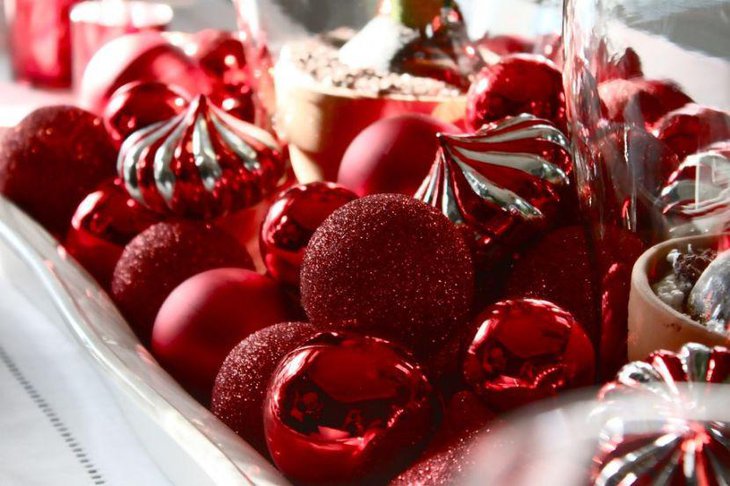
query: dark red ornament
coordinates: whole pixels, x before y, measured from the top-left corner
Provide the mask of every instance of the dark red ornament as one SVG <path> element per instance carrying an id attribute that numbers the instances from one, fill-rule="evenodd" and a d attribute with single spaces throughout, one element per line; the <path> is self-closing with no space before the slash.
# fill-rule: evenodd
<path id="1" fill-rule="evenodd" d="M 281 283 L 295 287 L 299 286 L 301 265 L 307 245 L 314 232 L 333 211 L 357 198 L 356 194 L 336 184 L 327 182 L 315 182 L 308 184 L 295 186 L 281 193 L 270 207 L 261 227 L 259 243 L 261 255 L 269 274 Z"/>
<path id="2" fill-rule="evenodd" d="M 184 95 L 172 87 L 160 82 L 134 82 L 119 88 L 111 97 L 104 111 L 104 123 L 114 141 L 120 144 L 131 134 L 143 128 L 169 119 L 183 112 L 189 103 Z"/>
<path id="3" fill-rule="evenodd" d="M 680 160 L 709 146 L 716 142 L 730 140 L 730 117 L 727 113 L 692 103 L 668 113 L 655 124 L 653 131 L 657 138 L 669 146 L 678 156 Z"/>
<path id="4" fill-rule="evenodd" d="M 288 355 L 273 374 L 264 407 L 264 426 L 268 447 L 274 462 L 283 473 L 297 482 L 346 484 L 355 481 L 382 479 L 404 466 L 418 454 L 440 419 L 441 405 L 424 373 L 408 354 L 386 341 L 380 339 L 343 334 L 322 334 Z"/>
<path id="5" fill-rule="evenodd" d="M 593 346 L 581 326 L 570 313 L 549 302 L 531 299 L 501 301 L 486 310 L 475 319 L 476 331 L 467 347 L 463 363 L 464 378 L 474 391 L 482 397 L 491 408 L 502 411 L 507 411 L 534 401 L 553 396 L 562 390 L 592 385 L 595 379 L 595 354 Z"/>
<path id="6" fill-rule="evenodd" d="M 315 232 L 305 253 L 301 275 L 302 304 L 313 323 L 324 325 L 337 325 L 351 330 L 393 339 L 420 353 L 428 353 L 438 348 L 467 318 L 472 302 L 474 287 L 473 266 L 469 251 L 457 229 L 438 211 L 420 202 L 402 195 L 383 194 L 367 196 L 354 201 L 335 211 Z"/>
<path id="7" fill-rule="evenodd" d="M 155 317 L 166 298 L 176 287 L 192 276 L 211 269 L 228 267 L 253 269 L 250 255 L 227 233 L 200 223 L 188 222 L 162 222 L 152 226 L 133 239 L 125 248 L 114 271 L 111 288 L 113 299 L 136 333 L 143 342 L 149 342 Z"/>
<path id="8" fill-rule="evenodd" d="M 515 116 L 526 113 L 553 122 L 564 134 L 567 128 L 565 99 L 563 89 L 562 75 L 558 68 L 550 61 L 541 56 L 522 54 L 503 57 L 499 62 L 482 70 L 472 85 L 467 96 L 466 118 L 469 125 L 473 130 L 478 130 L 485 124 L 510 116 Z"/>
<path id="9" fill-rule="evenodd" d="M 411 114 L 378 120 L 360 133 L 352 142 L 344 154 L 337 178 L 338 183 L 352 190 L 360 196 L 378 193 L 399 193 L 411 196 L 415 193 L 424 177 L 426 177 L 439 149 L 437 133 L 457 133 L 457 127 L 440 121 L 430 116 L 418 114 Z"/>
<path id="10" fill-rule="evenodd" d="M 209 401 L 216 376 L 227 355 L 240 341 L 259 330 L 277 323 L 288 321 L 293 317 L 289 311 L 287 298 L 280 287 L 270 278 L 245 269 L 233 268 L 220 268 L 198 274 L 185 281 L 174 290 L 165 301 L 156 317 L 151 340 L 153 354 L 165 369 L 192 394 L 205 402 Z"/>
<path id="11" fill-rule="evenodd" d="M 598 87 L 599 96 L 605 107 L 606 117 L 609 121 L 629 123 L 649 130 L 654 123 L 666 114 L 693 101 L 679 87 L 670 81 L 660 80 L 649 80 L 642 78 L 623 79 L 619 78 L 600 83 Z"/>
<path id="12" fill-rule="evenodd" d="M 562 197 L 567 194 L 572 164 L 570 145 L 566 137 L 550 122 L 526 114 L 486 125 L 474 135 L 440 135 L 441 150 L 430 172 L 415 195 L 416 198 L 443 212 L 451 221 L 462 229 L 470 245 L 474 248 L 478 263 L 492 265 L 505 255 L 514 251 L 538 230 L 545 229 L 556 218 Z"/>
<path id="13" fill-rule="evenodd" d="M 207 98 L 200 96 L 193 101 L 185 112 L 165 122 L 134 133 L 125 141 L 120 152 L 118 169 L 128 191 L 133 198 L 156 212 L 191 218 L 211 218 L 255 205 L 276 188 L 286 170 L 286 156 L 284 151 L 268 132 L 233 117 L 212 106 Z"/>
<path id="14" fill-rule="evenodd" d="M 71 226 L 66 236 L 64 246 L 67 252 L 73 257 L 106 288 L 109 287 L 114 269 L 125 247 L 133 238 L 153 224 L 159 222 L 159 217 L 133 201 L 118 181 L 111 180 L 104 183 L 96 190 L 87 196 L 78 207 L 71 221 Z"/>
<path id="15" fill-rule="evenodd" d="M 307 342 L 319 332 L 315 327 L 307 323 L 294 322 L 276 324 L 255 332 L 242 341 L 233 349 L 225 360 L 217 376 L 213 390 L 211 409 L 215 415 L 262 454 L 268 455 L 263 423 L 263 406 L 271 377 L 281 360 L 289 353 Z"/>
<path id="16" fill-rule="evenodd" d="M 102 182 L 114 176 L 116 152 L 112 143 L 104 128 L 102 120 L 83 110 L 70 106 L 52 106 L 39 109 L 33 112 L 5 134 L 0 152 L 0 192 L 29 214 L 49 231 L 62 239 L 68 229 L 71 218 L 80 202 Z"/>

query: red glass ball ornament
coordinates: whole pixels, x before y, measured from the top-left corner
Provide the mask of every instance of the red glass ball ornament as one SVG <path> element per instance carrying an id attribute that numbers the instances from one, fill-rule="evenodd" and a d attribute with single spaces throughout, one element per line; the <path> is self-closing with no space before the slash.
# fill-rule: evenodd
<path id="1" fill-rule="evenodd" d="M 302 303 L 312 322 L 326 326 L 334 323 L 351 330 L 393 339 L 419 353 L 427 353 L 436 349 L 464 322 L 470 311 L 474 289 L 473 263 L 467 247 L 457 229 L 438 211 L 420 202 L 402 195 L 383 194 L 367 196 L 351 202 L 334 212 L 315 232 L 306 250 L 301 273 Z"/>
<path id="2" fill-rule="evenodd" d="M 85 111 L 71 106 L 52 106 L 39 109 L 33 112 L 5 134 L 0 152 L 0 193 L 16 204 L 52 233 L 61 239 L 65 235 L 72 217 L 80 202 L 102 182 L 114 176 L 116 151 L 100 119 Z"/>
<path id="3" fill-rule="evenodd" d="M 252 206 L 274 191 L 286 171 L 286 154 L 269 133 L 253 125 L 234 118 L 212 105 L 206 97 L 200 95 L 190 105 L 185 112 L 167 121 L 137 132 L 127 138 L 120 151 L 118 167 L 119 174 L 131 196 L 146 207 L 162 214 L 171 214 L 187 218 L 212 218 Z"/>
<path id="4" fill-rule="evenodd" d="M 403 466 L 416 455 L 438 423 L 441 407 L 428 380 L 419 367 L 409 356 L 391 343 L 377 338 L 328 333 L 319 336 L 285 357 L 272 376 L 264 407 L 264 427 L 268 447 L 274 462 L 283 473 L 297 482 L 346 484 L 355 481 L 383 477 Z"/>
<path id="5" fill-rule="evenodd" d="M 504 255 L 514 251 L 530 237 L 556 219 L 562 196 L 566 196 L 572 167 L 570 144 L 562 132 L 549 122 L 529 115 L 522 115 L 486 125 L 482 129 L 471 135 L 438 135 L 442 148 L 428 175 L 415 195 L 416 198 L 439 210 L 463 231 L 467 241 L 473 247 L 478 265 L 492 266 Z"/>
<path id="6" fill-rule="evenodd" d="M 250 270 L 235 268 L 222 268 L 207 271 L 194 276 L 179 285 L 166 299 L 156 317 L 151 340 L 153 354 L 164 368 L 193 395 L 207 402 L 210 398 L 216 375 L 229 352 L 242 340 L 258 330 L 293 318 L 289 310 L 287 297 L 274 280 Z"/>
<path id="7" fill-rule="evenodd" d="M 149 342 L 155 317 L 166 298 L 179 285 L 192 276 L 211 269 L 227 267 L 253 269 L 250 255 L 228 234 L 216 228 L 193 222 L 161 222 L 150 227 L 130 241 L 124 250 L 115 268 L 112 280 L 111 289 L 113 299 L 136 333 L 143 342 Z"/>
<path id="8" fill-rule="evenodd" d="M 356 199 L 357 195 L 347 189 L 330 182 L 315 182 L 310 184 L 298 185 L 288 189 L 280 194 L 270 207 L 261 227 L 259 240 L 261 255 L 269 274 L 281 283 L 297 288 L 300 280 L 300 269 L 305 250 L 314 232 L 330 214 L 340 207 Z"/>
<path id="9" fill-rule="evenodd" d="M 188 102 L 185 96 L 173 87 L 160 82 L 135 82 L 123 86 L 113 93 L 104 111 L 104 123 L 109 133 L 117 144 L 121 144 L 129 135 L 143 128 L 169 119 L 181 113 L 186 107 Z"/>
<path id="10" fill-rule="evenodd" d="M 198 63 L 187 55 L 181 48 L 174 45 L 169 38 L 158 32 L 142 32 L 122 36 L 107 43 L 98 50 L 85 69 L 79 91 L 79 101 L 82 106 L 97 114 L 102 115 L 112 95 L 121 87 L 132 82 L 159 82 L 177 87 L 187 97 L 210 91 L 209 81 Z"/>
<path id="11" fill-rule="evenodd" d="M 606 118 L 611 121 L 629 123 L 649 130 L 653 124 L 663 116 L 671 111 L 679 108 L 693 101 L 678 86 L 669 81 L 661 80 L 648 80 L 643 78 L 619 79 L 610 80 L 599 84 L 598 89 L 599 96 L 605 107 Z"/>
<path id="12" fill-rule="evenodd" d="M 426 115 L 410 114 L 380 120 L 374 123 L 361 132 L 352 142 L 343 156 L 337 179 L 338 183 L 352 190 L 360 196 L 378 193 L 400 193 L 410 196 L 414 194 L 433 163 L 439 148 L 437 133 L 456 133 L 458 129 L 453 125 L 445 123 Z"/>
<path id="13" fill-rule="evenodd" d="M 245 440 L 263 454 L 268 455 L 263 424 L 263 406 L 271 376 L 283 358 L 318 334 L 317 328 L 311 324 L 298 322 L 286 322 L 273 325 L 255 332 L 239 343 L 225 359 L 216 378 L 212 396 L 212 410 L 215 415 Z"/>
<path id="14" fill-rule="evenodd" d="M 472 85 L 467 96 L 466 118 L 469 125 L 473 130 L 478 130 L 485 124 L 510 116 L 515 116 L 525 113 L 551 121 L 562 131 L 566 133 L 566 111 L 561 72 L 552 62 L 541 56 L 522 54 L 503 57 L 499 62 L 482 70 Z"/>
<path id="15" fill-rule="evenodd" d="M 534 401 L 553 396 L 559 391 L 593 384 L 595 377 L 595 354 L 593 346 L 582 328 L 570 313 L 549 302 L 531 299 L 504 300 L 490 307 L 476 318 L 476 332 L 467 347 L 462 367 L 465 380 L 493 409 L 507 411 Z"/>
<path id="16" fill-rule="evenodd" d="M 727 113 L 692 103 L 666 114 L 654 126 L 653 132 L 659 140 L 668 145 L 678 156 L 681 160 L 717 142 L 730 140 L 730 117 Z"/>
<path id="17" fill-rule="evenodd" d="M 153 224 L 159 222 L 158 216 L 148 211 L 132 200 L 118 181 L 111 180 L 104 183 L 81 202 L 74 215 L 64 243 L 65 250 L 73 257 L 106 288 L 109 286 L 114 269 L 125 247 L 133 238 Z"/>

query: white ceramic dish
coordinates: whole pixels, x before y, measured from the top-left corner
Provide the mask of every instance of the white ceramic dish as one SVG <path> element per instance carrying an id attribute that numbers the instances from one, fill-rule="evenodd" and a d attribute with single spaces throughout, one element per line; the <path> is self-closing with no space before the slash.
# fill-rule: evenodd
<path id="1" fill-rule="evenodd" d="M 66 256 L 64 251 L 50 235 L 22 211 L 0 196 L 0 261 L 7 275 L 13 275 L 13 283 L 41 306 L 53 306 L 71 334 L 109 385 L 132 427 L 163 472 L 177 485 L 263 485 L 288 484 L 271 464 L 190 396 L 160 367 L 138 340 L 109 298 L 77 263 Z M 45 298 L 37 298 L 40 291 Z"/>

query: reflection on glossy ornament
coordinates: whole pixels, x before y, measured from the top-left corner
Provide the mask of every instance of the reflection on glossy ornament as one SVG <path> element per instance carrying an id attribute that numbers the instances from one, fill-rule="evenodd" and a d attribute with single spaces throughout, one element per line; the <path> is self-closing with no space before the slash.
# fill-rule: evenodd
<path id="1" fill-rule="evenodd" d="M 504 300 L 490 307 L 475 319 L 477 326 L 467 347 L 462 370 L 465 379 L 472 389 L 484 399 L 489 407 L 497 410 L 506 411 L 537 400 L 553 396 L 560 390 L 591 385 L 595 378 L 595 355 L 593 346 L 581 326 L 571 314 L 549 302 L 533 299 Z"/>
<path id="2" fill-rule="evenodd" d="M 687 307 L 693 318 L 716 332 L 724 333 L 730 331 L 730 251 L 727 250 L 717 255 L 715 259 L 702 273 L 688 296 Z"/>
<path id="3" fill-rule="evenodd" d="M 105 109 L 103 118 L 106 127 L 114 141 L 120 144 L 132 133 L 156 123 L 167 120 L 181 113 L 186 107 L 188 102 L 185 96 L 173 87 L 160 82 L 135 82 L 124 86 L 114 92 Z"/>
<path id="4" fill-rule="evenodd" d="M 308 184 L 295 186 L 281 193 L 270 207 L 261 228 L 259 241 L 261 254 L 269 274 L 280 282 L 298 288 L 301 262 L 306 248 L 313 233 L 332 212 L 349 202 L 357 198 L 356 194 L 336 184 L 327 182 L 316 182 Z"/>
<path id="5" fill-rule="evenodd" d="M 547 227 L 558 212 L 562 194 L 568 185 L 572 166 L 569 143 L 561 131 L 549 122 L 529 115 L 521 115 L 486 126 L 473 135 L 440 135 L 441 150 L 428 175 L 414 197 L 442 211 L 454 223 L 462 227 L 480 260 L 515 250 L 514 246 L 522 243 L 537 230 Z"/>
<path id="6" fill-rule="evenodd" d="M 212 105 L 207 98 L 200 96 L 193 101 L 185 112 L 167 121 L 156 124 L 133 134 L 123 144 L 118 161 L 118 171 L 130 195 L 136 200 L 157 212 L 191 218 L 210 218 L 255 205 L 276 188 L 286 169 L 285 153 L 269 133 L 229 115 Z"/>
<path id="7" fill-rule="evenodd" d="M 386 477 L 405 465 L 416 456 L 440 419 L 441 407 L 426 376 L 408 355 L 393 344 L 377 338 L 327 333 L 318 337 L 286 356 L 272 376 L 264 408 L 264 424 L 267 443 L 274 462 L 284 474 L 298 482 L 347 484 L 353 481 Z"/>

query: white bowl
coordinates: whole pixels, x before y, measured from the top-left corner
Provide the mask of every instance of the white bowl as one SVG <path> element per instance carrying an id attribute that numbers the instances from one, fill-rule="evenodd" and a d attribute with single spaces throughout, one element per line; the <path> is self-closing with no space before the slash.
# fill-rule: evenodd
<path id="1" fill-rule="evenodd" d="M 42 306 L 44 301 L 52 303 L 72 336 L 108 384 L 130 424 L 162 471 L 177 485 L 263 485 L 288 484 L 272 465 L 182 389 L 158 364 L 141 344 L 104 291 L 97 284 L 73 259 L 67 257 L 62 247 L 42 228 L 18 208 L 0 196 L 0 261 L 7 275 L 13 275 L 13 283 Z M 49 299 L 38 299 L 39 292 L 43 292 Z"/>

